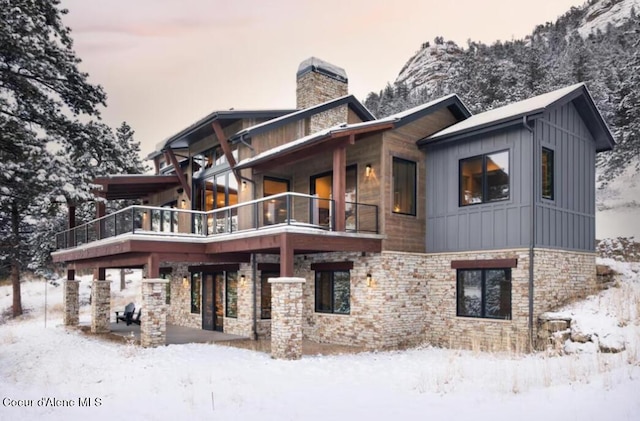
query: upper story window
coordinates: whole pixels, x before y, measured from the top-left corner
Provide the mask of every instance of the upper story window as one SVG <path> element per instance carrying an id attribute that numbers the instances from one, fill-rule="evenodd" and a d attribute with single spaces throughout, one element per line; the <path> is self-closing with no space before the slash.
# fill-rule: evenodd
<path id="1" fill-rule="evenodd" d="M 395 157 L 393 157 L 393 198 L 393 213 L 412 215 L 416 216 L 416 182 L 417 166 L 416 162 L 411 161 Z"/>
<path id="2" fill-rule="evenodd" d="M 197 154 L 193 156 L 193 173 L 194 177 L 199 176 L 204 171 L 210 168 L 229 163 L 220 145 L 217 145 L 213 147 Z M 238 158 L 238 152 L 237 145 L 232 145 L 232 154 L 237 162 Z"/>
<path id="3" fill-rule="evenodd" d="M 459 168 L 460 193 L 459 200 L 461 206 L 484 203 L 509 199 L 510 190 L 509 171 L 509 151 L 503 151 L 490 154 L 479 155 L 461 160 Z"/>
<path id="4" fill-rule="evenodd" d="M 545 199 L 554 200 L 554 151 L 550 149 L 546 148 L 542 148 L 541 170 L 542 180 L 542 197 Z"/>
<path id="5" fill-rule="evenodd" d="M 499 269 L 458 269 L 457 274 L 457 316 L 499 319 L 511 319 L 511 268 L 501 268 Z"/>

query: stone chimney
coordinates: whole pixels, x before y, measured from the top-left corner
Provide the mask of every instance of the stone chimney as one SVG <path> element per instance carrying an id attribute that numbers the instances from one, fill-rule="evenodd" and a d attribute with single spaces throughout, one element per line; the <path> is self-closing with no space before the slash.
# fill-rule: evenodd
<path id="1" fill-rule="evenodd" d="M 345 70 L 315 57 L 311 57 L 300 64 L 297 72 L 296 105 L 298 109 L 304 109 L 341 97 L 348 95 L 348 80 Z M 334 125 L 347 122 L 348 114 L 348 108 L 346 104 L 314 115 L 310 119 L 307 134 L 330 127 Z"/>

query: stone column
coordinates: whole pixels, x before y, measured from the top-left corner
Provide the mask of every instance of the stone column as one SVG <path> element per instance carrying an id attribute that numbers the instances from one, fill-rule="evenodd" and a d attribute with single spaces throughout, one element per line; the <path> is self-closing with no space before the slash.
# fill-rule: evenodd
<path id="1" fill-rule="evenodd" d="M 142 280 L 141 337 L 141 345 L 144 347 L 155 347 L 166 344 L 166 321 L 167 317 L 166 300 L 166 285 L 170 280 L 155 278 L 151 278 Z"/>
<path id="2" fill-rule="evenodd" d="M 91 333 L 106 333 L 110 332 L 110 281 L 96 279 L 94 278 L 92 285 L 91 319 Z"/>
<path id="3" fill-rule="evenodd" d="M 79 323 L 79 281 L 77 280 L 68 279 L 64 281 L 63 299 L 64 305 L 64 312 L 63 321 L 65 326 L 77 326 Z"/>
<path id="4" fill-rule="evenodd" d="M 272 358 L 293 360 L 301 358 L 302 352 L 302 322 L 303 300 L 303 288 L 304 278 L 291 277 L 269 278 L 272 290 L 272 310 L 271 333 L 271 352 Z"/>

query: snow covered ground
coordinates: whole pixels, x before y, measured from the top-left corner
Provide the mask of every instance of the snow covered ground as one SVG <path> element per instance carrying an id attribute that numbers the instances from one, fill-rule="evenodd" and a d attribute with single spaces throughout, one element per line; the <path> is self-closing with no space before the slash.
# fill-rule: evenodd
<path id="1" fill-rule="evenodd" d="M 596 191 L 597 210 L 596 215 L 596 238 L 636 237 L 636 241 L 640 240 L 640 177 L 632 171 L 636 162 L 631 162 L 623 173 L 607 186 Z"/>
<path id="2" fill-rule="evenodd" d="M 62 296 L 61 287 L 47 286 L 47 324 L 44 320 L 45 283 L 26 281 L 23 285 L 24 304 L 29 314 L 20 320 L 6 320 L 0 324 L 0 420 L 23 420 L 127 419 L 136 420 L 193 419 L 234 420 L 421 419 L 430 420 L 483 419 L 500 420 L 639 420 L 640 414 L 640 265 L 609 261 L 622 275 L 619 286 L 562 310 L 602 337 L 608 334 L 622 335 L 627 350 L 616 354 L 596 353 L 594 348 L 562 357 L 540 352 L 532 355 L 496 354 L 428 348 L 396 352 L 372 352 L 352 355 L 306 356 L 300 361 L 279 361 L 257 352 L 215 345 L 189 344 L 147 349 L 95 339 L 61 326 Z M 10 287 L 0 287 L 0 310 L 5 311 L 11 304 Z M 120 305 L 130 298 L 125 294 L 113 292 L 114 303 Z M 81 283 L 82 302 L 87 303 L 88 283 L 87 279 Z M 81 308 L 81 322 L 89 322 L 89 305 Z M 134 280 L 125 291 L 138 290 Z M 114 273 L 113 291 L 119 290 Z"/>

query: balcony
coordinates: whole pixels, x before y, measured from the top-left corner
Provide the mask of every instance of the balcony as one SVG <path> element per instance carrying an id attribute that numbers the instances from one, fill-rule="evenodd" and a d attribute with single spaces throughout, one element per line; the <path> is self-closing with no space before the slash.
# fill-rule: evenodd
<path id="1" fill-rule="evenodd" d="M 56 250 L 64 250 L 127 234 L 142 237 L 154 236 L 158 239 L 175 240 L 179 238 L 183 241 L 191 239 L 197 242 L 224 238 L 223 236 L 236 238 L 245 234 L 264 231 L 266 233 L 281 227 L 289 227 L 311 230 L 357 234 L 378 234 L 378 207 L 374 205 L 349 202 L 345 203 L 344 230 L 337 231 L 335 201 L 299 193 L 287 192 L 206 212 L 181 209 L 146 206 L 132 206 L 56 234 Z"/>

